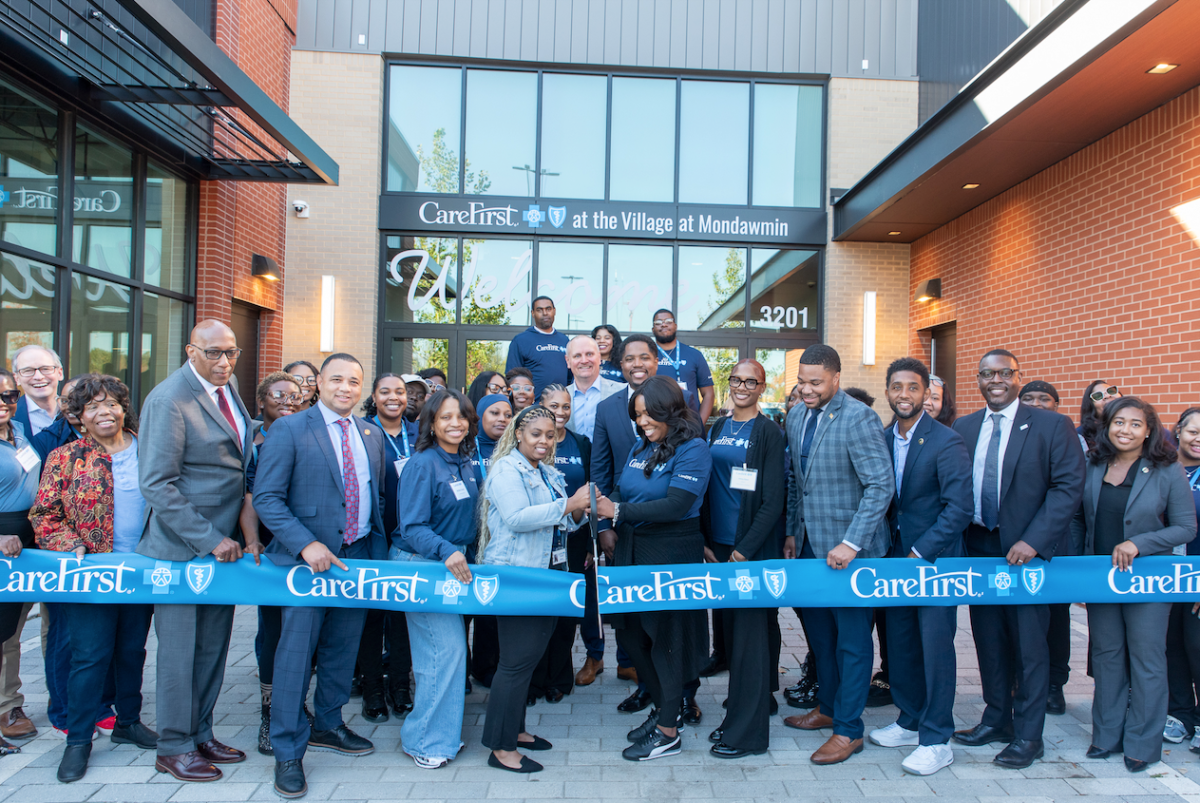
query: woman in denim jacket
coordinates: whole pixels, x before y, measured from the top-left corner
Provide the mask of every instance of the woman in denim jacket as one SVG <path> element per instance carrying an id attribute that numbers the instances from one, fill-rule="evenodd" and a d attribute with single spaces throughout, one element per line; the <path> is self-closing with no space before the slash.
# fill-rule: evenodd
<path id="1" fill-rule="evenodd" d="M 556 431 L 554 414 L 537 404 L 518 413 L 500 440 L 493 455 L 480 512 L 481 530 L 478 554 L 480 564 L 566 569 L 566 533 L 579 525 L 590 495 L 586 484 L 568 498 L 563 476 L 554 466 Z M 520 754 L 517 749 L 549 750 L 552 744 L 525 731 L 526 700 L 531 678 L 558 620 L 551 616 L 510 616 L 497 618 L 501 658 L 490 692 L 482 742 L 492 750 L 488 760 L 489 767 L 522 773 L 540 772 L 542 765 Z"/>

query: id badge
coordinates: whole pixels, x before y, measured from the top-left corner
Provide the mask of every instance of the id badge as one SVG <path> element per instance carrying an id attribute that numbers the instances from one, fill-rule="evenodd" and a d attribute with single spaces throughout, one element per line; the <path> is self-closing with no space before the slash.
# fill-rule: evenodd
<path id="1" fill-rule="evenodd" d="M 552 551 L 552 558 L 551 562 L 553 566 L 558 566 L 565 565 L 567 561 L 567 550 L 564 548 L 557 548 Z"/>
<path id="2" fill-rule="evenodd" d="M 409 458 L 401 458 L 394 461 L 394 467 L 398 477 L 401 473 L 405 464 L 407 463 Z"/>
<path id="3" fill-rule="evenodd" d="M 677 384 L 680 388 L 682 390 L 686 392 L 689 390 L 689 387 L 687 383 L 688 382 L 677 380 Z"/>
<path id="4" fill-rule="evenodd" d="M 466 488 L 465 483 L 461 480 L 457 480 L 450 483 L 452 489 L 455 495 L 457 501 L 461 501 L 469 498 L 469 494 Z"/>
<path id="5" fill-rule="evenodd" d="M 743 467 L 733 467 L 731 473 L 730 485 L 732 489 L 736 490 L 752 492 L 756 490 L 758 469 L 750 469 Z"/>
<path id="6" fill-rule="evenodd" d="M 36 451 L 27 445 L 17 451 L 16 457 L 19 463 L 26 472 L 30 471 L 40 463 L 40 459 Z"/>

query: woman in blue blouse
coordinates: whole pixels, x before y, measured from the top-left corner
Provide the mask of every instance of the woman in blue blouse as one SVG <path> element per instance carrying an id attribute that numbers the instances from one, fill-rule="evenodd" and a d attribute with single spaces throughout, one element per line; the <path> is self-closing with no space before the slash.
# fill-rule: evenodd
<path id="1" fill-rule="evenodd" d="M 594 328 L 591 335 L 596 342 L 601 358 L 600 373 L 603 377 L 615 382 L 623 383 L 626 381 L 620 367 L 621 357 L 622 338 L 619 331 L 613 326 L 609 324 L 604 324 Z"/>
<path id="2" fill-rule="evenodd" d="M 475 512 L 479 488 L 469 462 L 479 421 L 468 399 L 457 390 L 443 389 L 434 394 L 425 404 L 419 417 L 420 431 L 412 456 L 400 475 L 406 494 L 389 557 L 396 561 L 441 562 L 459 583 L 468 584 L 473 578 L 464 552 L 475 540 Z M 416 684 L 414 708 L 401 729 L 402 748 L 420 768 L 437 769 L 448 763 L 460 751 L 464 704 L 466 653 L 462 616 L 448 613 L 408 612 L 407 618 Z"/>
<path id="3" fill-rule="evenodd" d="M 703 563 L 704 541 L 700 525 L 700 511 L 713 465 L 698 417 L 688 408 L 678 384 L 668 377 L 652 377 L 633 393 L 627 409 L 639 436 L 622 467 L 612 501 L 598 502 L 598 514 L 611 519 L 618 532 L 605 531 L 601 545 L 615 566 Z M 645 723 L 627 734 L 632 744 L 622 752 L 625 759 L 642 761 L 680 753 L 681 743 L 678 733 L 684 683 L 697 677 L 708 656 L 707 612 L 702 611 L 657 611 L 623 615 L 615 624 L 618 640 L 632 660 L 655 705 Z"/>

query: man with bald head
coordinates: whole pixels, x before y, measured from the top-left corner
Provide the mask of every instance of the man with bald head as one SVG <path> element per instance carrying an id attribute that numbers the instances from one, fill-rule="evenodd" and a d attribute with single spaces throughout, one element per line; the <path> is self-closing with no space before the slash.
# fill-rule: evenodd
<path id="1" fill-rule="evenodd" d="M 566 362 L 574 380 L 567 388 L 572 402 L 571 417 L 567 425 L 569 429 L 591 441 L 594 432 L 596 409 L 599 402 L 626 388 L 626 384 L 609 380 L 600 374 L 601 358 L 598 345 L 594 339 L 584 334 L 573 338 L 567 345 Z"/>
<path id="2" fill-rule="evenodd" d="M 221 321 L 205 320 L 193 329 L 186 348 L 187 362 L 151 391 L 142 410 L 138 443 L 140 487 L 150 513 L 137 552 L 162 561 L 193 561 L 202 566 L 241 559 L 242 547 L 237 540 L 238 518 L 245 489 L 245 466 L 250 447 L 250 416 L 240 400 L 233 374 L 240 353 L 233 331 Z M 156 604 L 154 619 L 157 637 L 158 741 L 156 769 L 187 782 L 213 781 L 223 777 L 216 765 L 244 761 L 246 755 L 213 739 L 213 709 L 222 684 L 234 613 L 233 606 Z"/>

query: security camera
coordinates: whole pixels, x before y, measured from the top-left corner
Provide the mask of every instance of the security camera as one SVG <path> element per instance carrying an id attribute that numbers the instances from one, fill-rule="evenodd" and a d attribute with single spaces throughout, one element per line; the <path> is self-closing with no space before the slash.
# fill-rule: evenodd
<path id="1" fill-rule="evenodd" d="M 298 218 L 309 218 L 309 205 L 306 201 L 297 199 L 292 202 L 292 205 Z"/>

